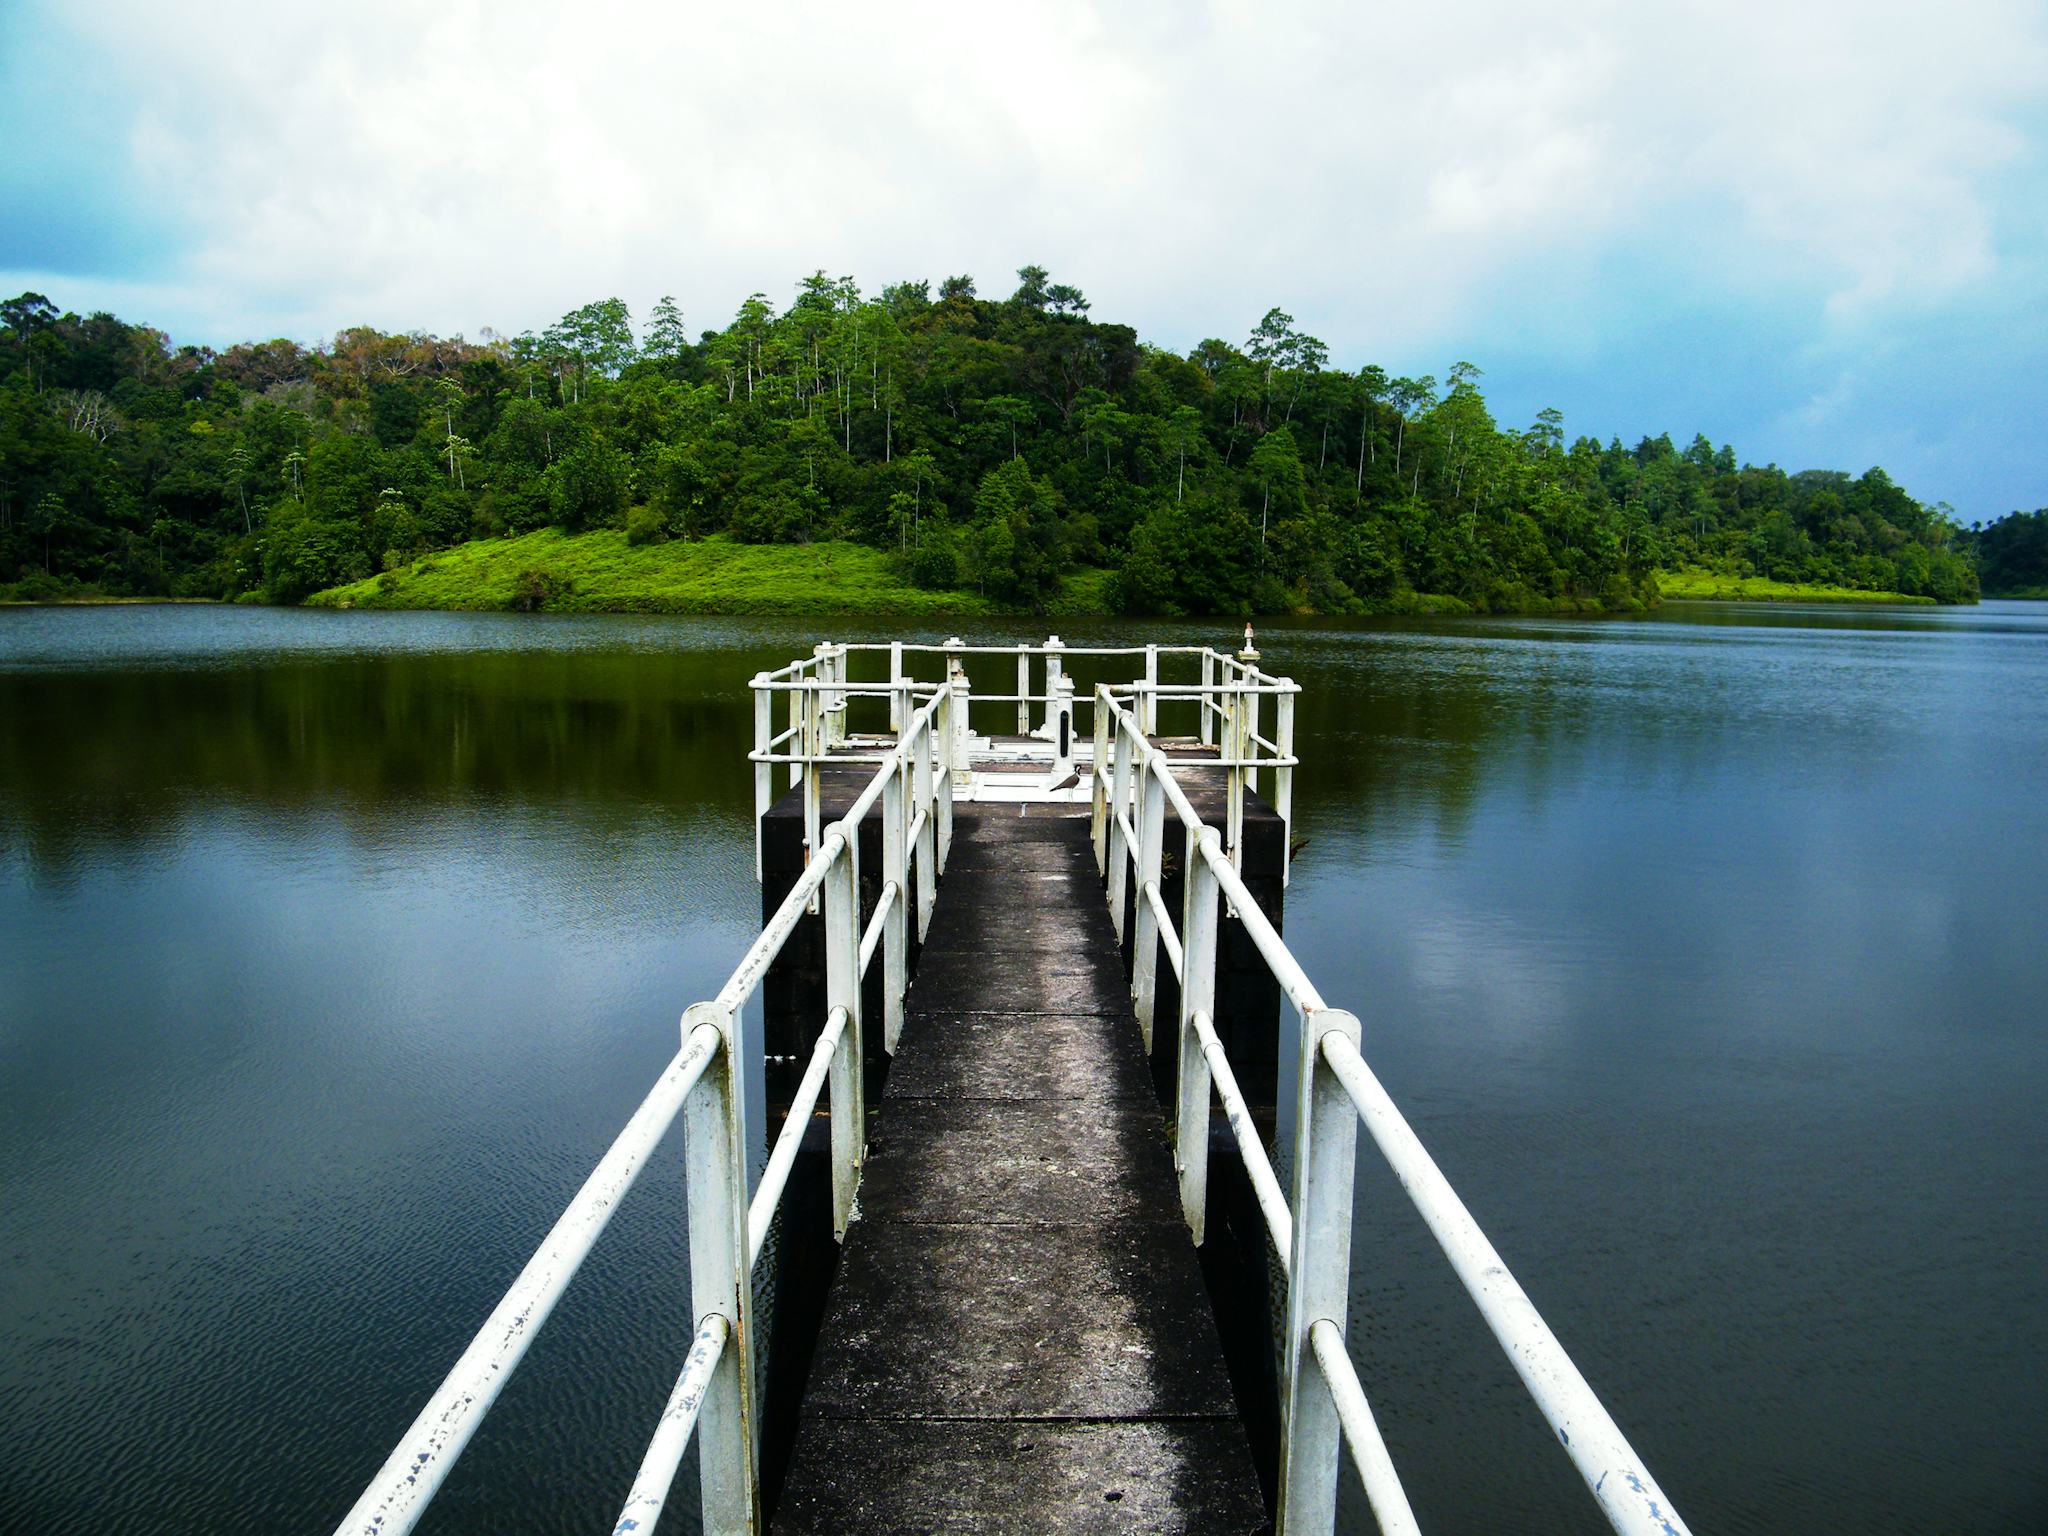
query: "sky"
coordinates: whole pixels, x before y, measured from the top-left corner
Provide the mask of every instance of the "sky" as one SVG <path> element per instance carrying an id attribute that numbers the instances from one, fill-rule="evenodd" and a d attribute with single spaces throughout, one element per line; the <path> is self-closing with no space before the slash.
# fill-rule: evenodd
<path id="1" fill-rule="evenodd" d="M 80 314 L 101 308 L 211 346 L 282 334 L 310 344 L 352 324 L 465 335 L 538 329 L 588 299 L 619 295 L 642 320 L 658 295 L 675 294 L 693 330 L 724 325 L 750 291 L 784 304 L 807 272 L 853 275 L 869 292 L 898 279 L 973 274 L 984 296 L 1007 296 L 1019 266 L 1039 263 L 1151 343 L 1182 351 L 1209 335 L 1240 342 L 1274 305 L 1329 346 L 1332 366 L 1436 374 L 1469 359 L 1505 425 L 1557 406 L 1571 435 L 1704 434 L 1758 464 L 1890 472 L 1916 495 L 1975 521 L 2048 500 L 2048 3 L 1794 0 L 1363 3 L 724 4 L 335 3 L 0 2 L 0 295 L 33 290 Z"/>

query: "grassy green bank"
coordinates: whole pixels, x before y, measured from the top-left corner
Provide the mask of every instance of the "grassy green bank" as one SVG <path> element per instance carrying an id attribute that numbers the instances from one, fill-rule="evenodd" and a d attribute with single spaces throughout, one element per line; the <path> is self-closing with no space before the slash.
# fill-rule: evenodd
<path id="1" fill-rule="evenodd" d="M 633 545 L 620 530 L 602 530 L 573 535 L 547 529 L 515 538 L 477 540 L 427 555 L 375 577 L 319 592 L 306 600 L 308 607 L 476 611 L 625 612 L 720 615 L 854 614 L 939 619 L 970 618 L 1022 611 L 971 592 L 923 589 L 905 581 L 887 555 L 863 545 L 835 540 L 799 545 L 745 544 L 721 537 Z M 1065 574 L 1044 613 L 1049 618 L 1114 613 L 1114 572 L 1085 568 Z M 1457 597 L 1403 591 L 1372 607 L 1375 612 L 1411 615 L 1463 615 L 1475 610 Z M 1540 611 L 1583 613 L 1602 611 L 1595 603 L 1556 599 Z"/>
<path id="2" fill-rule="evenodd" d="M 501 610 L 520 607 L 559 612 L 635 612 L 689 614 L 872 614 L 924 618 L 971 617 L 999 612 L 999 606 L 971 593 L 923 590 L 901 579 L 883 554 L 858 544 L 754 545 L 714 539 L 630 545 L 623 531 L 607 530 L 571 535 L 545 530 L 515 538 L 478 540 L 438 552 L 375 577 L 321 592 L 306 600 L 309 606 L 385 609 Z M 1068 590 L 1081 601 L 1099 603 L 1105 573 L 1091 572 L 1068 578 Z"/>
<path id="3" fill-rule="evenodd" d="M 1663 599 L 1689 601 L 1739 601 L 1934 605 L 1934 598 L 1811 583 L 1789 583 L 1758 577 L 1738 577 L 1690 566 L 1676 571 L 1660 571 L 1656 578 Z"/>
<path id="4" fill-rule="evenodd" d="M 376 609 L 507 610 L 743 615 L 859 614 L 930 619 L 966 619 L 1004 613 L 1006 606 L 971 592 L 921 589 L 905 580 L 885 554 L 863 545 L 835 540 L 802 545 L 744 544 L 723 538 L 631 544 L 620 530 L 602 530 L 573 535 L 547 529 L 515 538 L 477 540 L 428 555 L 375 577 L 324 591 L 306 600 L 309 606 Z M 1658 573 L 1658 587 L 1667 599 L 1926 604 L 1933 599 L 1832 586 L 1730 576 L 1695 567 Z M 1064 576 L 1048 616 L 1104 614 L 1113 609 L 1113 573 L 1092 567 Z M 1474 610 L 1454 597 L 1403 592 L 1375 608 L 1395 614 L 1465 614 Z M 1531 597 L 1531 612 L 1599 612 L 1597 604 Z"/>

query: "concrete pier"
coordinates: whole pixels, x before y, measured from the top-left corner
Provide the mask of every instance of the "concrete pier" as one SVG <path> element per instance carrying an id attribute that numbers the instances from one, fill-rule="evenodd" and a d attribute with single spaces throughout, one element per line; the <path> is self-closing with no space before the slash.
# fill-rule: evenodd
<path id="1" fill-rule="evenodd" d="M 1389 1536 L 1413 1536 L 1417 1525 L 1347 1345 L 1356 1154 L 1367 1138 L 1407 1193 L 1610 1525 L 1629 1536 L 1684 1536 L 1686 1528 L 1365 1061 L 1358 1015 L 1325 999 L 1280 934 L 1293 831 L 1295 683 L 1259 670 L 1250 627 L 1235 657 L 1204 646 L 820 642 L 809 656 L 755 676 L 753 768 L 763 926 L 718 992 L 682 1013 L 680 1048 L 336 1531 L 352 1536 L 401 1536 L 413 1527 L 636 1177 L 680 1124 L 695 1330 L 613 1529 L 618 1536 L 654 1529 L 694 1440 L 701 1529 L 741 1533 L 1229 1533 L 1333 1531 L 1344 1461 Z M 1076 665 L 1120 659 L 1135 675 L 1092 686 L 1092 753 L 1075 731 Z M 995 694 L 973 693 L 967 663 L 1000 663 Z M 1161 734 L 1162 709 L 1195 726 L 1191 736 Z M 881 680 L 856 681 L 855 657 L 887 666 Z M 1164 681 L 1166 662 L 1196 669 L 1196 683 Z M 996 705 L 1018 734 L 985 732 Z"/>
<path id="2" fill-rule="evenodd" d="M 1131 1009 L 1122 956 L 1101 897 L 1085 806 L 994 802 L 960 807 L 944 885 L 908 996 L 905 1027 L 872 1128 L 858 1205 L 826 1309 L 773 1530 L 786 1533 L 977 1532 L 1258 1532 L 1267 1518 L 1195 1250 L 1179 1210 L 1167 1133 Z"/>

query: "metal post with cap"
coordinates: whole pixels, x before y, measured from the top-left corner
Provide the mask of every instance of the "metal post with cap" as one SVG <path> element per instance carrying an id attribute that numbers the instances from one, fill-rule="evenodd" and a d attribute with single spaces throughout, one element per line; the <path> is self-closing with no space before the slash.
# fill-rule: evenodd
<path id="1" fill-rule="evenodd" d="M 1255 762 L 1257 755 L 1257 739 L 1260 717 L 1260 695 L 1254 690 L 1247 695 L 1243 731 L 1243 755 L 1252 761 L 1247 764 L 1244 777 L 1245 788 L 1254 794 L 1258 789 L 1258 776 Z M 1238 660 L 1247 665 L 1246 682 L 1252 685 L 1260 655 L 1254 644 L 1253 626 L 1247 621 L 1244 647 L 1238 654 Z"/>

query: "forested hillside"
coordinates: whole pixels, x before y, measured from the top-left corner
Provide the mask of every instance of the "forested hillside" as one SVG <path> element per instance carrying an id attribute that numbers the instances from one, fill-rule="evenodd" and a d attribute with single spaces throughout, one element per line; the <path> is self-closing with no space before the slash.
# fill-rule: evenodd
<path id="1" fill-rule="evenodd" d="M 1327 347 L 1275 308 L 1244 341 L 1207 340 L 1184 356 L 1145 345 L 1130 327 L 1095 320 L 1082 293 L 1029 266 L 1008 298 L 981 298 L 971 278 L 897 284 L 865 297 L 850 279 L 806 278 L 783 309 L 757 293 L 725 327 L 690 337 L 677 304 L 664 298 L 638 334 L 621 300 L 590 303 L 539 334 L 448 339 L 355 327 L 312 349 L 281 338 L 210 351 L 101 313 L 80 319 L 32 293 L 0 305 L 0 579 L 25 598 L 81 591 L 296 601 L 464 540 L 621 526 L 634 544 L 717 536 L 750 544 L 849 539 L 886 553 L 907 580 L 1032 609 L 1066 570 L 1108 567 L 1110 601 L 1133 612 L 1204 613 L 1409 607 L 1431 593 L 1490 610 L 1629 606 L 1654 598 L 1653 570 L 1678 565 L 1971 601 L 1978 579 L 1955 524 L 1872 469 L 1861 476 L 1740 466 L 1732 447 L 1652 436 L 1631 446 L 1569 438 L 1556 410 L 1523 427 L 1496 423 L 1469 362 L 1437 379 L 1334 366 Z"/>
<path id="2" fill-rule="evenodd" d="M 1970 534 L 1984 592 L 1989 595 L 2048 599 L 2048 508 L 2029 512 L 2014 512 Z"/>

